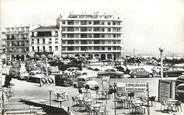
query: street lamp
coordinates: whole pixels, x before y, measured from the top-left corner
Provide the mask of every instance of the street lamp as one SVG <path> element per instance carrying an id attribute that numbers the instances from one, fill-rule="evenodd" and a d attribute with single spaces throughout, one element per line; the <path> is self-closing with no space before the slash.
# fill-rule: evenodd
<path id="1" fill-rule="evenodd" d="M 161 61 L 161 80 L 163 77 L 163 53 L 164 49 L 160 48 L 159 47 Z"/>

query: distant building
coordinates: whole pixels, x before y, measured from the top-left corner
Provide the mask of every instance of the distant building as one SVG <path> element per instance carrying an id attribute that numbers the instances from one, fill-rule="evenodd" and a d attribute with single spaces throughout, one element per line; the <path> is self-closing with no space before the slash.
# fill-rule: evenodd
<path id="1" fill-rule="evenodd" d="M 56 25 L 52 26 L 31 26 L 11 27 L 7 28 L 5 33 L 6 37 L 6 56 L 10 59 L 18 59 L 25 60 L 27 55 L 36 54 L 42 55 L 42 54 L 46 55 L 51 54 L 56 54 L 60 56 L 66 55 L 69 56 L 84 56 L 90 59 L 96 59 L 105 60 L 110 59 L 115 60 L 121 57 L 122 41 L 122 24 L 121 26 L 122 21 L 117 17 L 116 19 L 113 15 L 93 13 L 95 14 L 70 14 L 66 19 L 61 16 L 56 20 Z"/>
<path id="2" fill-rule="evenodd" d="M 95 14 L 71 14 L 66 18 L 62 18 L 62 16 L 60 16 L 57 20 L 57 26 L 59 26 L 59 38 L 61 38 L 62 46 L 61 51 L 62 49 L 61 53 L 66 55 L 85 56 L 90 58 L 91 59 L 98 58 L 102 60 L 111 59 L 116 59 L 120 57 L 121 55 L 121 49 L 122 43 L 121 45 L 122 38 L 122 34 L 121 27 L 122 29 L 121 22 L 122 22 L 118 17 L 116 18 L 111 15 L 104 14 L 100 15 L 97 13 L 93 13 Z"/>
<path id="3" fill-rule="evenodd" d="M 7 27 L 6 30 L 5 34 L 6 36 L 6 54 L 7 58 L 11 59 L 9 60 L 16 59 L 21 59 L 22 61 L 25 60 L 26 56 L 29 52 L 29 33 L 30 27 L 28 26 L 23 26 L 19 27 Z"/>
<path id="4" fill-rule="evenodd" d="M 59 28 L 55 26 L 41 26 L 31 31 L 30 44 L 31 44 L 30 47 L 30 52 L 35 52 L 33 53 L 41 55 L 44 54 L 44 55 L 53 54 L 55 52 L 56 54 L 57 52 L 58 56 L 61 51 L 61 47 L 60 47 L 61 45 L 59 37 L 58 39 L 58 34 Z"/>
<path id="5" fill-rule="evenodd" d="M 3 32 L 1 33 L 0 42 L 1 40 L 0 47 L 0 54 L 5 53 L 6 45 L 6 37 L 5 32 Z"/>

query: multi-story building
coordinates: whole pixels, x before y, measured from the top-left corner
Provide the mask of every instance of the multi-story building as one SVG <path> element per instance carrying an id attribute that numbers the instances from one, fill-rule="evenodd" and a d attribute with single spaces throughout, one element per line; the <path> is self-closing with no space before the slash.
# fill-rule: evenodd
<path id="1" fill-rule="evenodd" d="M 58 38 L 58 34 L 59 28 L 55 26 L 41 26 L 31 31 L 30 46 L 30 52 L 34 52 L 36 54 L 42 55 L 42 54 L 46 55 L 56 53 L 60 55 L 61 49 L 61 45 L 60 41 L 62 41 Z"/>
<path id="2" fill-rule="evenodd" d="M 7 27 L 6 30 L 5 34 L 6 36 L 6 54 L 7 58 L 11 59 L 9 60 L 16 59 L 21 59 L 22 61 L 25 60 L 26 57 L 29 52 L 29 31 L 30 27 L 28 26 L 23 26 L 19 27 Z"/>
<path id="3" fill-rule="evenodd" d="M 57 20 L 57 26 L 59 26 L 59 37 L 61 40 L 61 53 L 64 54 L 69 55 L 71 54 L 77 56 L 84 56 L 88 57 L 92 59 L 96 58 L 100 58 L 101 60 L 112 59 L 116 59 L 120 57 L 121 55 L 121 48 L 122 44 L 121 43 L 122 39 L 121 35 L 122 35 L 121 27 L 122 29 L 121 22 L 122 22 L 118 17 L 116 18 L 111 15 L 104 14 L 100 15 L 97 13 L 93 13 L 95 14 L 70 14 L 67 18 L 63 18 L 60 16 Z"/>
<path id="4" fill-rule="evenodd" d="M 0 54 L 5 53 L 6 45 L 6 40 L 5 42 L 6 39 L 5 32 L 3 32 L 1 33 L 0 42 L 1 40 L 0 47 Z"/>

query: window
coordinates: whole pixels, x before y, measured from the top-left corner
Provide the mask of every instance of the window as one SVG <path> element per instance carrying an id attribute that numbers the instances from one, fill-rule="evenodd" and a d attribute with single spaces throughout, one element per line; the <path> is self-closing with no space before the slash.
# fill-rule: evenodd
<path id="1" fill-rule="evenodd" d="M 74 44 L 74 41 L 72 40 L 68 40 L 68 44 Z"/>
<path id="2" fill-rule="evenodd" d="M 93 25 L 99 25 L 101 23 L 98 21 L 94 21 Z"/>
<path id="3" fill-rule="evenodd" d="M 81 31 L 87 31 L 87 27 L 81 27 Z"/>
<path id="4" fill-rule="evenodd" d="M 75 44 L 79 44 L 79 41 L 75 41 Z"/>
<path id="5" fill-rule="evenodd" d="M 87 47 L 86 46 L 82 46 L 81 49 L 82 51 L 86 51 L 87 49 Z"/>
<path id="6" fill-rule="evenodd" d="M 49 38 L 49 44 L 52 44 L 52 38 Z"/>
<path id="7" fill-rule="evenodd" d="M 74 25 L 74 21 L 72 20 L 70 21 L 68 21 L 68 25 Z"/>
<path id="8" fill-rule="evenodd" d="M 62 24 L 65 24 L 65 21 L 62 21 Z"/>
<path id="9" fill-rule="evenodd" d="M 111 30 L 111 28 L 108 28 L 108 32 L 112 31 Z"/>
<path id="10" fill-rule="evenodd" d="M 45 51 L 45 46 L 42 47 L 43 51 L 44 53 Z"/>
<path id="11" fill-rule="evenodd" d="M 102 47 L 102 50 L 105 50 L 105 47 Z"/>
<path id="12" fill-rule="evenodd" d="M 34 44 L 34 39 L 32 39 L 31 42 L 31 44 Z"/>
<path id="13" fill-rule="evenodd" d="M 58 42 L 58 38 L 55 38 L 55 42 L 57 45 Z"/>
<path id="14" fill-rule="evenodd" d="M 87 44 L 87 40 L 81 40 L 81 44 Z"/>
<path id="15" fill-rule="evenodd" d="M 100 41 L 98 40 L 94 40 L 94 44 L 100 44 Z"/>
<path id="16" fill-rule="evenodd" d="M 74 51 L 74 47 L 70 46 L 68 47 L 68 51 Z"/>
<path id="17" fill-rule="evenodd" d="M 34 51 L 34 46 L 32 46 L 32 51 Z"/>
<path id="18" fill-rule="evenodd" d="M 68 38 L 74 38 L 74 34 L 68 34 Z"/>
<path id="19" fill-rule="evenodd" d="M 92 44 L 93 43 L 90 39 L 90 41 L 88 41 L 88 44 Z"/>
<path id="20" fill-rule="evenodd" d="M 49 46 L 49 52 L 52 52 L 52 46 Z"/>
<path id="21" fill-rule="evenodd" d="M 37 44 L 39 44 L 39 39 L 37 39 Z"/>
<path id="22" fill-rule="evenodd" d="M 81 34 L 81 38 L 87 38 L 87 34 Z"/>
<path id="23" fill-rule="evenodd" d="M 67 36 L 64 34 L 63 33 L 62 38 L 65 38 Z"/>
<path id="24" fill-rule="evenodd" d="M 62 40 L 62 44 L 66 44 L 66 41 L 64 40 Z"/>
<path id="25" fill-rule="evenodd" d="M 68 31 L 74 31 L 74 28 L 72 27 L 68 27 Z"/>
<path id="26" fill-rule="evenodd" d="M 58 46 L 55 46 L 55 51 L 58 51 Z"/>
<path id="27" fill-rule="evenodd" d="M 66 47 L 62 47 L 62 51 L 66 51 Z"/>
<path id="28" fill-rule="evenodd" d="M 43 38 L 42 41 L 43 44 L 45 44 L 45 38 Z"/>
<path id="29" fill-rule="evenodd" d="M 108 50 L 111 50 L 111 47 L 108 47 Z"/>
<path id="30" fill-rule="evenodd" d="M 40 49 L 38 45 L 37 47 L 37 51 L 40 52 Z"/>
<path id="31" fill-rule="evenodd" d="M 108 25 L 111 25 L 111 22 L 108 22 Z"/>

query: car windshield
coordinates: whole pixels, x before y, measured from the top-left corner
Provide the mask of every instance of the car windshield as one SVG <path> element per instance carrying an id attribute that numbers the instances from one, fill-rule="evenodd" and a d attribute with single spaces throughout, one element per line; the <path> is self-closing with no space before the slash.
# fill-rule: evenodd
<path id="1" fill-rule="evenodd" d="M 104 71 L 108 72 L 115 72 L 115 70 L 113 69 L 108 69 Z"/>
<path id="2" fill-rule="evenodd" d="M 184 90 L 184 86 L 180 86 L 176 89 L 180 90 Z"/>

